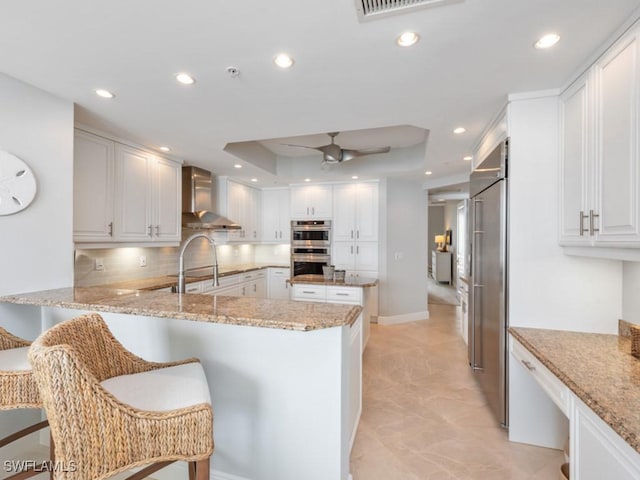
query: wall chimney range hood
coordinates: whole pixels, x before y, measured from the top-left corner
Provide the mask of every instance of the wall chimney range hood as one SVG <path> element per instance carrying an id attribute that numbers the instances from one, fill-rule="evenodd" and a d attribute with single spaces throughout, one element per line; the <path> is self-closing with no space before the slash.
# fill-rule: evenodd
<path id="1" fill-rule="evenodd" d="M 216 230 L 237 230 L 241 228 L 240 225 L 225 217 L 216 213 L 216 209 L 217 197 L 215 177 L 209 171 L 193 166 L 184 166 L 182 169 L 182 224 L 183 228 Z"/>

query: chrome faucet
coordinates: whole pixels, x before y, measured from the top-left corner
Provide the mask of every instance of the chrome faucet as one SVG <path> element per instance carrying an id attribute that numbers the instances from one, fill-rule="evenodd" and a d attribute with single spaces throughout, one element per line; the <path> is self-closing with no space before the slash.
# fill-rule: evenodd
<path id="1" fill-rule="evenodd" d="M 213 254 L 213 286 L 219 286 L 218 275 L 218 266 L 216 246 L 214 240 L 206 233 L 199 232 L 192 235 L 185 240 L 180 250 L 179 257 L 179 272 L 177 289 L 177 293 L 185 293 L 185 279 L 184 256 L 185 251 L 192 241 L 198 238 L 203 238 L 207 239 L 212 248 Z"/>

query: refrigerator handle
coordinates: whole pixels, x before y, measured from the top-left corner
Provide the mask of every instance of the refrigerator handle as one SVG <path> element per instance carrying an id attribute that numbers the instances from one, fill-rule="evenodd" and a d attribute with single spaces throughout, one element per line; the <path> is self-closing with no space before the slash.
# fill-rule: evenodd
<path id="1" fill-rule="evenodd" d="M 479 204 L 483 203 L 483 200 L 479 198 L 474 198 L 473 221 L 473 237 L 472 241 L 475 248 L 472 248 L 472 263 L 471 267 L 472 271 L 472 291 L 473 328 L 471 329 L 472 337 L 470 341 L 472 345 L 470 362 L 473 370 L 482 370 L 481 358 L 482 346 L 482 339 L 481 335 L 476 335 L 478 328 L 482 329 L 483 322 L 481 312 L 477 307 L 477 300 L 479 296 L 477 293 L 479 289 L 483 288 L 483 285 L 477 282 L 476 276 L 479 271 L 476 264 L 477 260 L 477 249 L 478 237 L 482 235 L 485 231 L 477 229 L 477 221 L 476 216 Z M 478 327 L 476 324 L 477 320 L 479 323 Z M 476 254 L 474 254 L 474 249 Z"/>

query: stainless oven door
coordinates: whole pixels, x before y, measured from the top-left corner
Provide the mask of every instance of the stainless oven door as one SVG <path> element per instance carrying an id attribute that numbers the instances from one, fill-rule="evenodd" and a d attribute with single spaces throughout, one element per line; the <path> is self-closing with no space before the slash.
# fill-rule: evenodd
<path id="1" fill-rule="evenodd" d="M 322 267 L 330 265 L 330 255 L 306 254 L 293 254 L 291 258 L 291 273 L 292 277 L 300 275 L 323 275 L 323 271 Z"/>
<path id="2" fill-rule="evenodd" d="M 330 234 L 330 226 L 324 225 L 292 225 L 291 240 L 293 245 L 306 246 L 329 246 L 331 241 Z"/>

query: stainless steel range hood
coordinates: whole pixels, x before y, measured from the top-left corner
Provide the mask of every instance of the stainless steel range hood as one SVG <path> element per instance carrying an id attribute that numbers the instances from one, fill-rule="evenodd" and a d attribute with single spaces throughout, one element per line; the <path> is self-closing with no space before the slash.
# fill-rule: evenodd
<path id="1" fill-rule="evenodd" d="M 241 228 L 240 225 L 225 217 L 216 213 L 216 187 L 215 178 L 209 171 L 196 167 L 190 166 L 182 167 L 182 224 L 183 228 L 217 230 L 237 230 Z"/>

